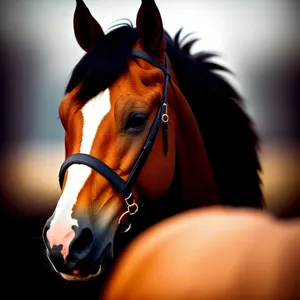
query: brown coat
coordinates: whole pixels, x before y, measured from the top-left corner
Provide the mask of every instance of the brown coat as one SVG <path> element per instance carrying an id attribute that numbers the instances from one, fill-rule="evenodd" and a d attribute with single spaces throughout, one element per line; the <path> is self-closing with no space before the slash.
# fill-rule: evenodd
<path id="1" fill-rule="evenodd" d="M 103 296 L 104 300 L 168 300 L 217 299 L 300 299 L 300 218 L 289 221 L 277 220 L 265 212 L 257 211 L 250 209 L 236 209 L 217 207 L 193 210 L 168 219 L 156 225 L 138 237 L 129 247 L 116 266 Z"/>

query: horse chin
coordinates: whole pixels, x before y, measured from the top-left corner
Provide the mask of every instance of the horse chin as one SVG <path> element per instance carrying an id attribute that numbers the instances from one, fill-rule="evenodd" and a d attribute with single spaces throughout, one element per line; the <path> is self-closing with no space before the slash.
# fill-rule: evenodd
<path id="1" fill-rule="evenodd" d="M 96 277 L 100 275 L 102 270 L 102 266 L 100 263 L 98 271 L 94 274 L 86 275 L 88 276 L 71 275 L 63 273 L 59 273 L 65 280 L 72 281 L 87 281 L 94 277 Z"/>
<path id="2" fill-rule="evenodd" d="M 87 268 L 84 272 L 84 274 L 80 274 L 81 269 L 77 270 L 70 271 L 65 272 L 61 272 L 57 270 L 54 268 L 56 272 L 62 276 L 65 280 L 72 281 L 87 281 L 95 277 L 102 276 L 108 271 L 112 265 L 113 261 L 112 248 L 112 243 L 109 243 L 104 249 L 101 253 L 100 259 L 96 259 L 95 261 L 88 263 L 86 262 L 84 263 L 90 266 L 90 270 L 89 272 Z M 78 275 L 74 272 L 77 271 Z M 73 274 L 69 273 L 73 272 Z"/>

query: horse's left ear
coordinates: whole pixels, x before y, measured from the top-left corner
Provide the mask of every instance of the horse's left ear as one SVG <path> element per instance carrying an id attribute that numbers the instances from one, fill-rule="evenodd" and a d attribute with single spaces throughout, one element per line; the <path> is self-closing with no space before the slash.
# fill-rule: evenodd
<path id="1" fill-rule="evenodd" d="M 96 21 L 83 1 L 84 0 L 76 0 L 77 4 L 76 3 L 76 8 L 74 14 L 73 23 L 75 36 L 80 47 L 87 52 L 93 48 L 95 44 L 102 40 L 104 36 L 103 30 L 99 23 Z"/>
<path id="2" fill-rule="evenodd" d="M 164 32 L 162 20 L 160 13 L 156 5 L 154 0 L 142 0 L 142 3 L 138 12 L 136 24 L 137 24 L 137 29 L 139 37 L 139 41 L 144 50 L 154 55 L 159 58 L 164 59 L 164 56 L 166 48 L 166 44 L 164 36 Z"/>

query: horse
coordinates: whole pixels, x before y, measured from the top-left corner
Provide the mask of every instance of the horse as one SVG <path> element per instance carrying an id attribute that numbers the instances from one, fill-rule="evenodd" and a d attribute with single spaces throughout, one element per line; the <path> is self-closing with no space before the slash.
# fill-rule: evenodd
<path id="1" fill-rule="evenodd" d="M 142 233 L 128 245 L 114 266 L 106 285 L 100 296 L 100 300 L 136 300 L 140 299 L 149 300 L 170 299 L 174 300 L 197 299 L 210 299 L 214 300 L 233 299 L 299 299 L 300 293 L 300 218 L 285 220 L 279 219 L 266 212 L 253 209 L 221 207 L 214 207 L 195 209 L 177 214 L 167 219 L 160 221 Z"/>
<path id="2" fill-rule="evenodd" d="M 217 205 L 263 209 L 264 205 L 260 176 L 261 168 L 258 155 L 259 139 L 252 122 L 243 105 L 243 98 L 220 72 L 231 73 L 228 69 L 209 60 L 217 54 L 207 52 L 191 53 L 191 48 L 197 39 L 185 42 L 187 36 L 181 38 L 182 29 L 172 38 L 164 28 L 158 7 L 153 0 L 142 0 L 137 14 L 136 27 L 126 20 L 120 21 L 105 33 L 82 0 L 77 0 L 73 23 L 75 37 L 80 47 L 86 52 L 73 70 L 64 96 L 59 105 L 59 117 L 65 132 L 65 159 L 59 171 L 59 181 L 62 192 L 52 216 L 47 220 L 42 233 L 47 255 L 54 270 L 67 280 L 85 280 L 105 274 L 129 242 L 146 229 L 161 220 L 183 211 L 196 208 Z"/>

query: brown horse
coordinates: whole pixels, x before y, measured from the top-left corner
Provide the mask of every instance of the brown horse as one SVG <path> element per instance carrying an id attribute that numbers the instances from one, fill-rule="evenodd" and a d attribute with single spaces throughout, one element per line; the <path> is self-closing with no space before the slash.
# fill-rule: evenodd
<path id="1" fill-rule="evenodd" d="M 101 299 L 106 300 L 161 300 L 208 299 L 212 300 L 239 299 L 255 300 L 292 299 L 300 299 L 300 218 L 287 221 L 279 220 L 272 217 L 265 212 L 255 210 L 238 208 L 213 207 L 209 208 L 196 209 L 179 214 L 158 223 L 138 236 L 125 250 L 115 265 L 104 290 Z"/>
<path id="2" fill-rule="evenodd" d="M 65 161 L 62 165 L 59 176 L 62 193 L 54 213 L 46 223 L 43 235 L 48 257 L 54 269 L 65 278 L 71 280 L 84 280 L 101 273 L 119 252 L 137 234 L 160 220 L 187 209 L 217 204 L 235 206 L 262 207 L 262 197 L 259 174 L 260 167 L 257 155 L 257 138 L 250 121 L 242 106 L 242 99 L 230 84 L 220 75 L 214 72 L 228 70 L 208 60 L 215 55 L 204 51 L 191 56 L 190 49 L 195 39 L 184 44 L 180 39 L 180 30 L 173 40 L 164 30 L 160 13 L 154 1 L 142 1 L 137 17 L 136 28 L 126 22 L 112 28 L 105 34 L 84 3 L 78 0 L 74 16 L 74 32 L 79 45 L 87 52 L 74 69 L 66 90 L 66 95 L 59 105 L 59 115 L 65 131 Z"/>

